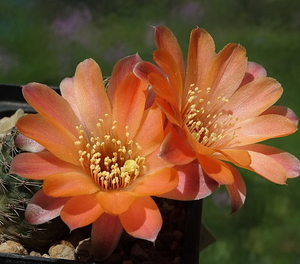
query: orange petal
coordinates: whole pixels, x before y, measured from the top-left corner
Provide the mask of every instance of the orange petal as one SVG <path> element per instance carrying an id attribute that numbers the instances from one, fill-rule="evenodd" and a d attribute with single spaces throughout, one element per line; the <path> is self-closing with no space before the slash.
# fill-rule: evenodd
<path id="1" fill-rule="evenodd" d="M 38 153 L 22 153 L 18 155 L 12 160 L 10 173 L 14 173 L 19 175 L 25 178 L 30 179 L 43 180 L 48 176 L 52 174 L 56 174 L 77 171 L 82 171 L 81 167 L 65 162 L 58 158 L 48 151 L 43 151 Z"/>
<path id="2" fill-rule="evenodd" d="M 60 84 L 60 90 L 63 98 L 65 98 L 69 103 L 72 108 L 72 109 L 80 121 L 82 123 L 83 123 L 80 115 L 77 103 L 74 86 L 74 78 L 65 78 Z"/>
<path id="3" fill-rule="evenodd" d="M 135 141 L 139 143 L 141 145 L 142 149 L 142 156 L 147 156 L 159 147 L 163 139 L 163 115 L 159 108 L 149 108 L 144 112 L 143 119 L 142 119 L 140 127 L 135 138 Z"/>
<path id="4" fill-rule="evenodd" d="M 117 89 L 117 88 L 126 75 L 132 72 L 135 65 L 142 61 L 140 57 L 136 54 L 137 55 L 128 56 L 118 61 L 114 67 L 112 72 L 110 82 L 109 80 L 109 85 L 107 93 L 111 102 L 113 102 L 114 98 L 114 95 Z"/>
<path id="5" fill-rule="evenodd" d="M 137 238 L 144 239 L 154 242 L 156 239 L 157 235 L 161 228 L 162 224 L 162 218 L 159 210 L 155 202 L 149 197 L 141 197 L 136 200 L 128 210 L 120 215 L 119 217 L 122 224 L 127 233 L 128 233 L 132 236 Z"/>
<path id="6" fill-rule="evenodd" d="M 180 110 L 176 102 L 176 97 L 173 92 L 171 87 L 165 76 L 165 73 L 153 64 L 148 62 L 142 61 L 135 66 L 134 70 L 134 74 L 139 78 L 147 83 L 151 84 L 151 90 L 154 90 L 157 95 L 160 95 L 155 99 L 158 103 L 163 109 L 166 114 L 172 123 L 177 124 L 181 122 Z"/>
<path id="7" fill-rule="evenodd" d="M 236 91 L 240 84 L 245 74 L 247 67 L 246 53 L 244 48 L 236 44 L 229 44 L 221 50 L 216 56 L 213 61 L 211 65 L 210 70 L 207 74 L 207 78 L 203 81 L 203 85 L 198 88 L 205 90 L 209 87 L 211 88 L 210 92 L 206 100 L 213 101 L 220 96 L 223 97 L 228 98 Z"/>
<path id="8" fill-rule="evenodd" d="M 36 111 L 42 115 L 45 120 L 59 131 L 61 131 L 66 134 L 69 133 L 74 134 L 72 135 L 77 136 L 76 125 L 80 125 L 80 122 L 67 101 L 48 86 L 37 83 L 31 83 L 23 87 L 23 94 L 26 100 Z"/>
<path id="9" fill-rule="evenodd" d="M 46 194 L 50 196 L 57 197 L 62 197 L 82 195 L 95 193 L 95 192 L 99 191 L 99 187 L 95 182 L 92 177 L 86 174 L 75 171 L 76 172 L 71 172 L 51 175 L 46 178 L 43 183 L 43 189 Z"/>
<path id="10" fill-rule="evenodd" d="M 92 249 L 93 257 L 98 261 L 104 260 L 106 258 L 111 254 L 116 247 L 119 240 L 121 236 L 123 229 L 119 219 L 117 216 L 113 216 L 106 213 L 103 213 L 92 225 L 91 237 Z"/>
<path id="11" fill-rule="evenodd" d="M 167 167 L 173 167 L 174 165 L 166 161 L 159 156 L 160 150 L 159 148 L 153 152 L 145 157 L 145 164 L 147 171 L 147 173 L 150 173 L 157 170 Z"/>
<path id="12" fill-rule="evenodd" d="M 233 184 L 234 182 L 234 178 L 231 171 L 228 166 L 229 165 L 225 163 L 216 159 L 203 155 L 197 154 L 197 158 L 204 171 L 214 180 L 218 182 L 220 184 Z"/>
<path id="13" fill-rule="evenodd" d="M 132 204 L 135 201 L 136 197 L 132 192 L 124 191 L 101 191 L 97 193 L 97 198 L 103 210 L 108 213 L 114 215 L 118 215 L 126 211 Z"/>
<path id="14" fill-rule="evenodd" d="M 155 92 L 152 87 L 153 86 L 149 86 L 147 90 L 147 94 L 145 106 L 145 110 L 149 108 L 154 105 L 156 96 Z"/>
<path id="15" fill-rule="evenodd" d="M 186 126 L 184 127 L 186 132 L 187 141 L 195 153 L 198 153 L 204 155 L 210 155 L 214 153 L 216 151 L 212 148 L 210 148 L 202 144 L 195 140 L 195 139 L 192 135 L 187 127 Z"/>
<path id="16" fill-rule="evenodd" d="M 237 122 L 235 126 L 231 129 L 236 131 L 236 136 L 229 145 L 236 146 L 241 146 L 250 144 L 262 141 L 267 139 L 279 137 L 286 136 L 293 133 L 298 129 L 294 122 L 283 116 L 278 115 L 274 114 L 268 114 L 248 119 L 241 122 Z"/>
<path id="17" fill-rule="evenodd" d="M 256 152 L 248 151 L 251 156 L 252 162 L 250 166 L 249 166 L 251 170 L 255 171 L 256 173 L 273 182 L 279 184 L 285 184 L 287 179 L 287 173 L 283 166 L 270 157 Z"/>
<path id="18" fill-rule="evenodd" d="M 135 65 L 133 69 L 133 73 L 139 78 L 145 82 L 149 82 L 149 74 L 154 73 L 162 77 L 166 76 L 165 75 L 165 73 L 159 68 L 155 65 L 149 62 L 145 61 L 141 61 Z"/>
<path id="19" fill-rule="evenodd" d="M 170 29 L 166 27 L 160 26 L 158 27 L 154 27 L 155 29 L 155 37 L 156 45 L 158 49 L 165 50 L 174 58 L 174 60 L 178 66 L 177 66 L 179 71 L 178 74 L 182 76 L 184 76 L 184 61 L 182 52 L 178 42 L 176 38 Z"/>
<path id="20" fill-rule="evenodd" d="M 95 193 L 90 195 L 83 195 L 71 197 L 66 203 L 61 211 L 60 215 L 62 219 L 67 225 L 71 231 L 78 228 L 89 225 L 98 219 L 103 212 L 103 210 L 100 206 L 99 202 L 96 198 Z"/>
<path id="21" fill-rule="evenodd" d="M 179 180 L 176 188 L 167 193 L 160 195 L 160 197 L 163 197 L 176 200 L 195 200 L 204 198 L 211 194 L 219 185 L 216 181 L 212 180 L 203 170 L 201 166 L 200 166 L 198 162 L 192 162 L 185 165 L 174 166 L 174 168 L 178 172 Z"/>
<path id="22" fill-rule="evenodd" d="M 171 88 L 171 92 L 170 96 L 172 96 L 173 100 L 169 102 L 173 105 L 173 101 L 177 106 L 180 110 L 182 106 L 182 97 L 184 77 L 183 73 L 180 72 L 180 65 L 177 64 L 173 56 L 165 50 L 161 49 L 159 49 L 154 52 L 153 57 L 154 60 L 157 64 L 165 73 L 167 75 L 169 84 Z M 158 90 L 159 87 L 153 85 L 154 91 Z M 164 90 L 164 94 L 168 93 Z M 172 106 L 175 107 L 176 105 L 174 105 Z"/>
<path id="23" fill-rule="evenodd" d="M 69 197 L 63 197 L 55 198 L 47 196 L 42 190 L 40 190 L 34 195 L 27 206 L 25 213 L 25 217 L 28 222 L 35 225 L 42 224 L 51 220 L 59 216 L 62 209 L 66 202 L 68 201 Z"/>
<path id="24" fill-rule="evenodd" d="M 250 82 L 251 82 L 257 78 L 262 78 L 267 76 L 267 73 L 265 69 L 260 65 L 254 62 L 248 62 L 247 67 L 247 69 L 244 77 L 240 85 L 240 87 L 241 87 Z"/>
<path id="25" fill-rule="evenodd" d="M 261 115 L 274 114 L 283 116 L 294 122 L 294 123 L 297 127 L 299 121 L 297 115 L 289 108 L 283 106 L 273 105 L 261 114 Z"/>
<path id="26" fill-rule="evenodd" d="M 244 181 L 239 172 L 237 169 L 230 165 L 228 165 L 228 167 L 232 173 L 234 180 L 235 181 L 231 184 L 227 184 L 226 187 L 231 199 L 231 213 L 233 213 L 238 210 L 243 206 L 246 196 L 246 187 Z"/>
<path id="27" fill-rule="evenodd" d="M 269 180 L 284 185 L 286 178 L 291 178 L 299 176 L 300 172 L 300 161 L 294 156 L 289 153 L 273 147 L 265 145 L 259 144 L 255 144 L 251 145 L 248 145 L 240 148 L 246 149 L 251 154 L 252 162 L 250 166 L 253 170 Z"/>
<path id="28" fill-rule="evenodd" d="M 229 100 L 226 104 L 225 102 L 222 109 L 223 112 L 232 112 L 233 118 L 239 118 L 239 122 L 240 121 L 259 115 L 268 108 L 272 105 L 279 99 L 282 94 L 283 90 L 281 86 L 275 79 L 269 78 L 259 78 L 248 84 L 238 89 Z"/>
<path id="29" fill-rule="evenodd" d="M 78 155 L 78 151 L 74 143 L 77 139 L 72 134 L 65 131 L 59 131 L 47 122 L 45 120 L 41 115 L 37 114 L 29 114 L 24 116 L 19 119 L 16 125 L 19 131 L 24 135 L 34 140 L 43 146 L 58 158 L 76 165 L 80 165 Z"/>
<path id="30" fill-rule="evenodd" d="M 203 29 L 196 28 L 191 32 L 188 52 L 187 67 L 187 71 L 185 82 L 185 88 L 183 98 L 186 98 L 191 84 L 195 84 L 196 85 L 206 78 L 212 61 L 215 56 L 215 47 L 213 39 L 207 31 Z"/>
<path id="31" fill-rule="evenodd" d="M 128 191 L 132 191 L 135 195 L 140 196 L 155 196 L 163 194 L 167 192 L 168 192 L 176 187 L 178 183 L 178 175 L 176 170 L 172 168 L 163 168 L 161 169 L 153 172 L 145 176 L 141 176 L 136 179 L 134 183 L 127 188 Z"/>
<path id="32" fill-rule="evenodd" d="M 251 163 L 251 158 L 248 152 L 249 151 L 244 150 L 230 149 L 225 149 L 218 151 L 223 154 L 228 160 L 229 161 L 240 167 L 245 167 L 250 165 Z"/>
<path id="33" fill-rule="evenodd" d="M 177 95 L 174 90 L 182 89 L 182 84 L 181 84 L 179 89 L 179 84 L 175 86 L 178 86 L 176 87 L 172 87 L 171 85 L 166 78 L 166 77 L 156 73 L 153 72 L 148 75 L 149 82 L 152 86 L 156 94 L 161 97 L 169 103 L 170 103 L 175 110 L 173 110 L 179 112 L 180 110 L 179 106 L 179 101 L 182 98 L 178 96 L 183 92 L 178 93 Z"/>
<path id="34" fill-rule="evenodd" d="M 254 79 L 258 78 L 262 78 L 267 76 L 267 74 L 266 70 L 263 68 L 264 67 L 254 62 L 248 62 L 247 66 L 247 70 L 246 72 L 250 74 L 254 77 Z"/>
<path id="35" fill-rule="evenodd" d="M 140 125 L 144 110 L 145 106 L 146 99 L 146 95 L 143 86 L 147 85 L 136 77 L 133 73 L 129 73 L 122 81 L 119 85 L 117 90 L 115 91 L 113 105 L 113 120 L 118 122 L 117 123 L 118 134 L 120 137 L 123 133 L 125 139 L 125 133 L 124 128 L 128 127 L 127 130 L 129 133 L 129 139 L 132 139 L 135 135 Z M 123 96 L 126 95 L 126 97 Z"/>
<path id="36" fill-rule="evenodd" d="M 168 162 L 176 165 L 180 165 L 189 163 L 195 159 L 195 153 L 184 137 L 184 135 L 179 135 L 180 131 L 180 130 L 177 131 L 173 126 L 170 131 L 166 136 L 163 143 L 162 142 L 160 157 Z M 181 132 L 181 134 L 185 134 L 183 133 Z"/>
<path id="37" fill-rule="evenodd" d="M 156 101 L 157 103 L 164 113 L 169 121 L 173 124 L 179 126 L 183 125 L 182 124 L 182 120 L 181 115 L 179 111 L 179 109 L 174 109 L 164 98 L 160 97 L 156 97 Z"/>
<path id="38" fill-rule="evenodd" d="M 104 119 L 105 114 L 111 115 L 111 105 L 104 87 L 102 75 L 101 70 L 98 65 L 95 61 L 91 59 L 87 59 L 79 64 L 76 69 L 74 78 L 74 82 L 75 94 L 77 103 L 81 118 L 84 122 L 87 131 L 94 131 L 98 122 L 98 119 Z"/>

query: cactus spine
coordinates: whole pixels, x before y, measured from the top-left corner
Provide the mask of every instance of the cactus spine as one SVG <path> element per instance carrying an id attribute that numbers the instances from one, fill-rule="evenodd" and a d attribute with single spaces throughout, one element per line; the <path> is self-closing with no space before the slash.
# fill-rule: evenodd
<path id="1" fill-rule="evenodd" d="M 65 224 L 58 218 L 54 219 L 50 222 L 40 225 L 32 225 L 26 222 L 24 215 L 26 206 L 31 198 L 37 191 L 41 189 L 41 181 L 31 180 L 25 179 L 17 175 L 9 173 L 10 163 L 14 156 L 18 154 L 19 150 L 15 146 L 14 141 L 17 135 L 17 129 L 14 127 L 0 135 L 0 218 L 0 241 L 12 240 L 20 243 L 29 249 L 42 250 L 54 240 L 57 239 L 68 230 Z"/>

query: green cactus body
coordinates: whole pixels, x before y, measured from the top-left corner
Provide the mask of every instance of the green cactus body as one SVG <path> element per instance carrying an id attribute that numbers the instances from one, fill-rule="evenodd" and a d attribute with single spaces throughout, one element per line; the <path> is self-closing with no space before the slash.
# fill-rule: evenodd
<path id="1" fill-rule="evenodd" d="M 17 175 L 9 173 L 10 163 L 13 158 L 18 152 L 14 142 L 17 132 L 15 127 L 6 134 L 0 135 L 0 218 L 0 241 L 12 240 L 20 243 L 29 249 L 42 250 L 46 248 L 53 241 L 60 238 L 68 229 L 66 225 L 62 222 L 60 218 L 53 219 L 52 221 L 41 225 L 32 225 L 26 222 L 24 214 L 25 212 L 26 206 L 31 198 L 37 191 L 41 189 L 41 181 L 31 180 L 25 179 Z"/>

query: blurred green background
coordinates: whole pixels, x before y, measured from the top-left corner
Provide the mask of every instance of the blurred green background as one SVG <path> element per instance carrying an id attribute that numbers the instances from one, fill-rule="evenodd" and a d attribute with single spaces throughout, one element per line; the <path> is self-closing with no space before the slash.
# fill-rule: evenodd
<path id="1" fill-rule="evenodd" d="M 277 79 L 283 86 L 285 91 L 278 104 L 289 106 L 300 116 L 300 0 L 197 0 L 129 0 L 125 1 L 121 0 L 110 1 L 106 0 L 90 1 L 60 0 L 0 0 L 0 83 L 24 84 L 34 81 L 57 86 L 63 78 L 73 76 L 77 64 L 87 58 L 92 57 L 99 63 L 105 76 L 109 75 L 115 62 L 125 56 L 137 53 L 145 60 L 151 60 L 151 54 L 155 49 L 152 25 L 165 25 L 171 28 L 177 37 L 186 55 L 189 33 L 196 26 L 205 27 L 215 40 L 217 51 L 230 42 L 238 43 L 246 47 L 249 60 L 262 64 L 268 70 L 268 75 Z M 201 251 L 200 262 L 204 264 L 219 263 L 250 263 L 263 264 L 300 263 L 300 179 L 290 179 L 287 186 L 276 185 L 250 172 L 242 171 L 248 190 L 246 202 L 243 208 L 237 213 L 230 215 L 230 203 L 225 189 L 221 188 L 211 196 L 204 200 L 203 221 L 217 238 L 218 241 Z M 300 140 L 299 132 L 287 137 L 267 142 L 300 157 Z M 1 91 L 0 96 L 6 91 Z"/>

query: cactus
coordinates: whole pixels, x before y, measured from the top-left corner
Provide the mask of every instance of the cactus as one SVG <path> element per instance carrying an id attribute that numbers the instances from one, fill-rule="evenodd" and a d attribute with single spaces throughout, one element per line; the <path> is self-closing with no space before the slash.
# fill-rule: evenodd
<path id="1" fill-rule="evenodd" d="M 30 199 L 41 187 L 41 181 L 31 180 L 25 179 L 17 175 L 9 173 L 10 163 L 13 158 L 20 150 L 17 149 L 14 142 L 17 135 L 17 129 L 14 127 L 0 134 L 0 241 L 12 240 L 21 243 L 25 248 L 37 250 L 44 250 L 54 240 L 59 239 L 68 229 L 66 225 L 62 222 L 60 218 L 56 218 L 49 222 L 41 225 L 32 225 L 26 222 L 24 214 L 25 212 L 26 206 Z"/>

